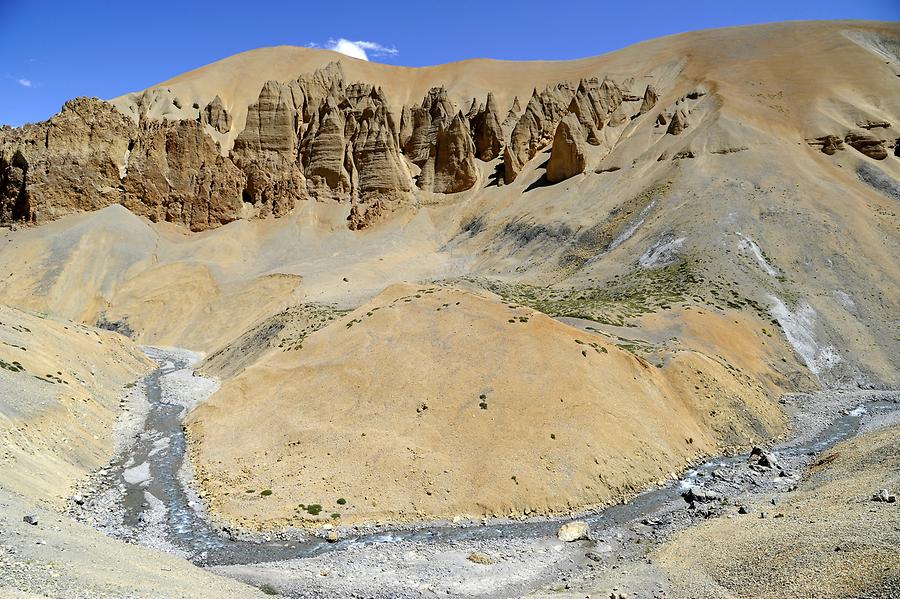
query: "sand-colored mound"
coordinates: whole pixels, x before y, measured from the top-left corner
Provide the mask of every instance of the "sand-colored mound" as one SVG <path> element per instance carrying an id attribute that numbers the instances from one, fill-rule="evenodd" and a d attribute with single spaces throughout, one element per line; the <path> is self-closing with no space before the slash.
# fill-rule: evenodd
<path id="1" fill-rule="evenodd" d="M 690 351 L 675 351 L 660 369 L 599 335 L 575 329 L 530 309 L 506 304 L 491 294 L 447 288 L 395 285 L 361 308 L 306 338 L 300 348 L 273 349 L 191 413 L 188 424 L 198 475 L 214 514 L 250 527 L 267 527 L 326 520 L 340 512 L 340 523 L 559 512 L 616 501 L 675 472 L 697 457 L 777 435 L 784 429 L 783 415 L 762 389 L 719 360 Z M 323 507 L 318 518 L 308 512 L 315 504 Z"/>
<path id="2" fill-rule="evenodd" d="M 805 597 L 893 597 L 900 589 L 900 513 L 895 504 L 873 502 L 870 498 L 882 488 L 900 489 L 900 453 L 897 442 L 900 427 L 894 426 L 841 443 L 821 457 L 795 492 L 785 495 L 776 507 L 760 496 L 758 505 L 750 506 L 750 514 L 729 518 L 718 518 L 681 532 L 655 552 L 654 561 L 662 564 L 672 581 L 677 596 L 746 598 Z M 769 518 L 759 518 L 756 514 L 761 511 L 768 512 Z"/>
<path id="3" fill-rule="evenodd" d="M 67 496 L 80 477 L 106 463 L 114 449 L 113 428 L 119 413 L 118 401 L 125 391 L 124 386 L 150 369 L 152 364 L 132 343 L 120 335 L 49 317 L 0 306 L 0 456 L 0 487 L 24 494 L 33 500 L 46 500 L 56 504 Z"/>

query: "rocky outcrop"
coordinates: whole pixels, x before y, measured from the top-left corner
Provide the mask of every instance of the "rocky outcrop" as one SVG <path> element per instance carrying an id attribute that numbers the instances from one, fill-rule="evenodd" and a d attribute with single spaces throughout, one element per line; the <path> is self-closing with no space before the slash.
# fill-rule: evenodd
<path id="1" fill-rule="evenodd" d="M 501 126 L 504 136 L 504 140 L 508 140 L 512 131 L 519 119 L 522 111 L 519 101 L 518 96 L 515 96 L 504 120 L 501 124 Z"/>
<path id="2" fill-rule="evenodd" d="M 120 110 L 101 100 L 77 99 L 47 122 L 18 129 L 0 128 L 0 218 L 4 222 L 43 222 L 76 211 L 97 209 L 117 203 L 153 220 L 179 223 L 199 232 L 244 217 L 282 216 L 302 200 L 331 201 L 345 205 L 350 229 L 363 228 L 402 206 L 416 204 L 415 188 L 436 194 L 456 193 L 473 188 L 481 177 L 478 162 L 504 158 L 504 182 L 512 182 L 527 161 L 552 144 L 547 178 L 555 182 L 584 171 L 590 154 L 593 160 L 602 154 L 590 146 L 613 146 L 618 134 L 610 132 L 636 112 L 628 104 L 640 101 L 609 79 L 583 79 L 577 87 L 565 82 L 534 92 L 523 112 L 516 97 L 503 121 L 494 93 L 488 93 L 483 102 L 475 97 L 464 115 L 441 86 L 429 90 L 420 106 L 403 106 L 398 124 L 384 91 L 364 83 L 346 84 L 339 62 L 288 81 L 267 81 L 247 111 L 243 129 L 235 132 L 235 120 L 218 94 L 206 104 L 181 102 L 169 88 L 158 87 L 133 95 Z M 646 87 L 643 107 L 656 103 L 656 91 Z"/>
<path id="3" fill-rule="evenodd" d="M 640 108 L 639 107 L 638 115 L 642 115 L 653 109 L 658 101 L 658 94 L 656 90 L 652 85 L 648 85 L 645 90 Z"/>
<path id="4" fill-rule="evenodd" d="M 501 150 L 504 136 L 497 106 L 493 93 L 488 93 L 486 104 L 473 114 L 470 120 L 476 151 L 476 156 L 483 161 L 489 161 L 499 157 Z"/>
<path id="5" fill-rule="evenodd" d="M 679 135 L 688 127 L 687 115 L 683 109 L 677 109 L 672 116 L 667 129 L 666 134 Z"/>
<path id="6" fill-rule="evenodd" d="M 506 147 L 504 154 L 504 179 L 507 184 L 515 180 L 523 165 L 548 144 L 554 134 L 558 123 L 568 111 L 568 107 L 573 97 L 574 93 L 569 84 L 565 83 L 553 87 L 549 87 L 539 93 L 535 89 L 522 115 L 511 133 L 510 142 Z"/>
<path id="7" fill-rule="evenodd" d="M 623 102 L 623 94 L 616 84 L 605 78 L 602 83 L 594 79 L 581 81 L 569 106 L 569 112 L 575 115 L 586 133 L 586 141 L 592 145 L 600 145 L 602 140 L 600 132 L 606 125 L 617 126 L 625 122 L 619 110 Z"/>
<path id="8" fill-rule="evenodd" d="M 570 112 L 560 122 L 555 133 L 551 151 L 551 155 L 547 165 L 546 179 L 552 183 L 558 182 L 584 172 L 587 164 L 585 142 L 585 137 L 589 136 L 582 125 L 581 121 L 574 112 Z"/>
<path id="9" fill-rule="evenodd" d="M 11 131 L 3 137 L 0 152 L 0 212 L 4 221 L 44 222 L 74 212 L 99 209 L 112 204 L 122 204 L 137 214 L 154 220 L 178 223 L 199 231 L 235 220 L 241 213 L 241 189 L 244 183 L 243 173 L 227 158 L 221 156 L 215 143 L 196 121 L 155 122 L 139 126 L 105 102 L 96 99 L 80 98 L 67 103 L 61 112 L 46 122 Z"/>
<path id="10" fill-rule="evenodd" d="M 419 167 L 420 171 L 416 179 L 416 185 L 421 189 L 437 193 L 452 193 L 470 189 L 477 180 L 477 168 L 474 161 L 475 151 L 467 120 L 449 99 L 445 87 L 430 89 L 421 106 L 412 108 L 403 114 L 409 114 L 410 123 L 401 123 L 401 130 L 411 131 L 402 149 L 412 163 Z"/>
<path id="11" fill-rule="evenodd" d="M 232 117 L 226 110 L 219 96 L 217 94 L 212 101 L 201 111 L 200 118 L 202 124 L 207 124 L 220 133 L 226 133 L 231 129 L 232 123 Z"/>
<path id="12" fill-rule="evenodd" d="M 214 142 L 196 121 L 155 122 L 142 130 L 133 144 L 127 164 L 127 174 L 120 181 L 121 198 L 119 202 L 133 212 L 157 221 L 164 221 L 182 224 L 194 231 L 200 231 L 232 221 L 240 217 L 242 205 L 241 196 L 245 178 L 243 173 L 230 159 L 221 156 Z"/>
<path id="13" fill-rule="evenodd" d="M 297 112 L 291 86 L 275 81 L 269 81 L 264 84 L 257 102 L 249 107 L 245 127 L 235 140 L 234 152 L 242 156 L 257 158 L 266 153 L 290 156 L 296 154 L 298 134 Z"/>
<path id="14" fill-rule="evenodd" d="M 825 135 L 806 142 L 811 146 L 816 147 L 820 147 L 822 152 L 828 155 L 833 155 L 838 151 L 843 149 L 843 141 L 840 137 L 833 135 Z"/>
<path id="15" fill-rule="evenodd" d="M 861 131 L 850 131 L 845 135 L 844 142 L 866 156 L 876 160 L 883 160 L 888 156 L 884 140 L 879 139 L 869 133 Z"/>

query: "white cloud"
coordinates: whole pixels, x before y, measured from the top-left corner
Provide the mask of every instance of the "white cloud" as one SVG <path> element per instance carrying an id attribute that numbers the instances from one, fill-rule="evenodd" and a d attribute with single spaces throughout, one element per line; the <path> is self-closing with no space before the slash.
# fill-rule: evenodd
<path id="1" fill-rule="evenodd" d="M 28 88 L 32 87 L 33 83 L 31 80 L 24 78 L 19 78 L 15 80 L 17 81 L 17 83 L 22 86 Z"/>
<path id="2" fill-rule="evenodd" d="M 374 56 L 394 56 L 398 54 L 397 48 L 389 48 L 375 42 L 362 40 L 354 41 L 348 40 L 344 38 L 340 38 L 336 40 L 331 39 L 326 43 L 326 48 L 355 58 L 368 61 L 370 52 Z"/>

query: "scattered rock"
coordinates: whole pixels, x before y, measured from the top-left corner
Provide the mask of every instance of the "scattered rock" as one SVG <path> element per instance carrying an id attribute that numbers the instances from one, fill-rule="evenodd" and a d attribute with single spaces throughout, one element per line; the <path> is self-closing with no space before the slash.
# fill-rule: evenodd
<path id="1" fill-rule="evenodd" d="M 25 515 L 23 518 L 23 522 L 24 522 L 30 525 L 36 526 L 38 523 L 38 516 L 36 515 Z"/>
<path id="2" fill-rule="evenodd" d="M 572 542 L 582 540 L 589 540 L 590 531 L 589 526 L 586 521 L 573 521 L 560 527 L 557 534 L 558 540 L 565 542 Z"/>
<path id="3" fill-rule="evenodd" d="M 890 128 L 892 123 L 882 120 L 877 120 L 865 119 L 867 120 L 858 121 L 857 126 L 863 129 L 869 130 L 875 128 Z"/>
<path id="4" fill-rule="evenodd" d="M 75 494 L 71 498 L 72 502 L 79 506 L 84 505 L 85 501 L 83 497 L 80 495 Z"/>

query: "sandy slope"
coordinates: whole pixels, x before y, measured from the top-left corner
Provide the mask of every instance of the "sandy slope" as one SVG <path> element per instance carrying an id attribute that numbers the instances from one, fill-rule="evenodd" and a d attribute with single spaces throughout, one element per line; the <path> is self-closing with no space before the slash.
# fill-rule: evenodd
<path id="1" fill-rule="evenodd" d="M 117 422 L 125 409 L 119 401 L 135 381 L 154 366 L 134 344 L 120 335 L 52 317 L 0 306 L 0 597 L 50 597 L 251 597 L 257 590 L 210 574 L 175 556 L 166 556 L 112 539 L 59 513 L 68 504 L 75 488 L 90 473 L 107 464 L 121 439 Z M 37 516 L 37 526 L 22 522 L 25 515 Z"/>
<path id="2" fill-rule="evenodd" d="M 0 446 L 0 486 L 55 505 L 65 500 L 81 477 L 105 464 L 114 450 L 114 427 L 119 411 L 118 401 L 126 385 L 150 369 L 151 363 L 134 345 L 120 335 L 53 318 L 0 306 Z"/>
<path id="3" fill-rule="evenodd" d="M 395 285 L 367 304 L 307 338 L 298 346 L 271 350 L 190 414 L 189 425 L 199 475 L 215 513 L 254 528 L 325 520 L 339 512 L 341 525 L 364 521 L 561 512 L 616 501 L 670 475 L 699 456 L 777 435 L 784 429 L 783 415 L 755 380 L 722 359 L 679 348 L 668 351 L 661 369 L 600 335 L 571 328 L 530 309 L 501 302 L 496 296 L 450 288 Z M 322 504 L 323 514 L 314 519 L 297 505 Z"/>

